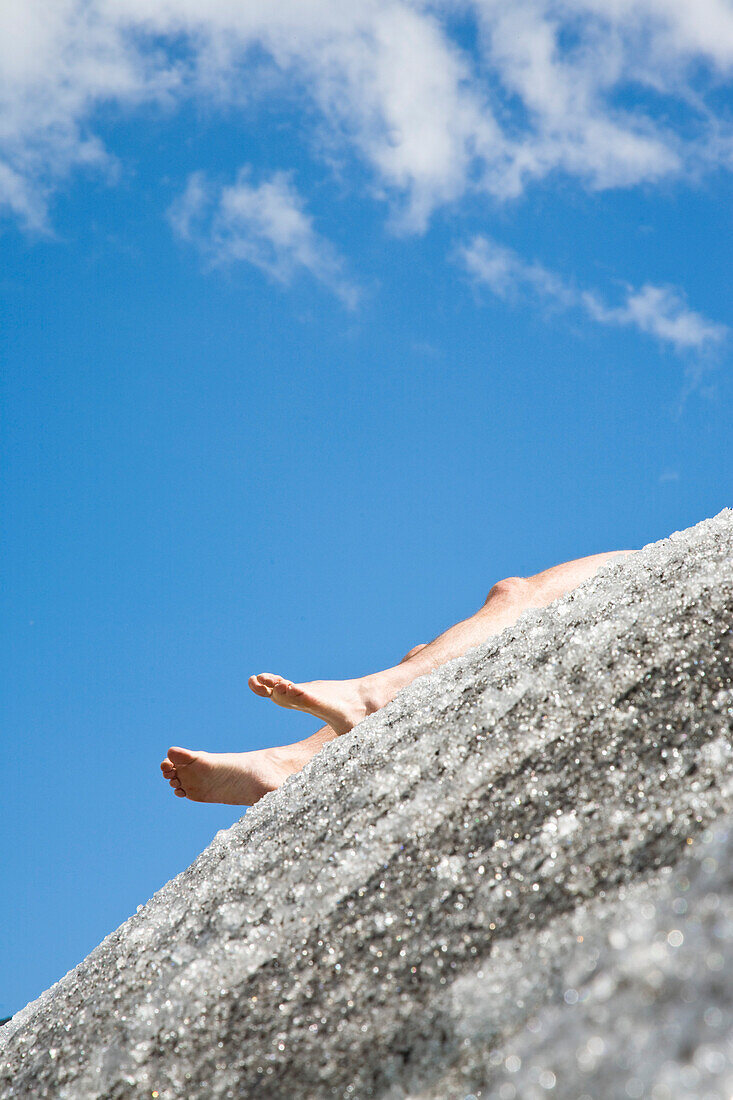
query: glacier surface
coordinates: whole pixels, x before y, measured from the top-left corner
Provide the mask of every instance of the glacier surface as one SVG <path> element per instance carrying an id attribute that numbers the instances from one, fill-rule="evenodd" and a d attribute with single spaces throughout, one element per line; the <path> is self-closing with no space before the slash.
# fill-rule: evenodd
<path id="1" fill-rule="evenodd" d="M 262 800 L 65 977 L 0 1029 L 0 1097 L 105 1098 L 403 1098 L 615 1100 L 728 1100 L 733 1093 L 733 684 L 733 512 L 728 511 L 609 565 L 572 593 L 402 691 L 390 705 L 323 749 L 301 773 Z"/>

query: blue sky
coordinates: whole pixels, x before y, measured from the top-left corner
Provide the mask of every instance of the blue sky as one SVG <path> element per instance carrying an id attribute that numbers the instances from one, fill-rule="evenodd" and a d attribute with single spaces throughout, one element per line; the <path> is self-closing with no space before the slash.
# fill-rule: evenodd
<path id="1" fill-rule="evenodd" d="M 199 806 L 174 798 L 157 769 L 169 743 L 222 751 L 288 743 L 312 732 L 316 722 L 268 705 L 245 687 L 248 674 L 269 669 L 297 679 L 355 675 L 382 666 L 475 609 L 494 580 L 601 550 L 642 546 L 731 504 L 731 217 L 733 10 L 724 0 L 580 0 L 452 5 L 393 2 L 233 4 L 167 0 L 153 19 L 139 0 L 10 1 L 0 12 L 0 158 L 2 343 L 4 784 L 0 1015 L 13 1013 L 69 969 L 239 815 L 235 808 Z"/>

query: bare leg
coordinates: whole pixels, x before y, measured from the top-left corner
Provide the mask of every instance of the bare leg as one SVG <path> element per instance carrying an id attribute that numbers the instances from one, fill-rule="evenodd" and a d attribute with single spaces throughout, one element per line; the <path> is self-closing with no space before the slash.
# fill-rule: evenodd
<path id="1" fill-rule="evenodd" d="M 270 791 L 278 788 L 288 776 L 298 771 L 329 741 L 339 736 L 330 726 L 324 726 L 307 738 L 291 745 L 239 753 L 214 753 L 171 746 L 160 766 L 164 776 L 169 782 L 176 796 L 202 802 L 212 802 L 237 805 L 252 805 Z M 403 661 L 410 659 L 423 647 L 418 645 L 404 657 Z"/>
<path id="2" fill-rule="evenodd" d="M 352 728 L 356 723 L 387 704 L 402 687 L 474 647 L 513 623 L 528 608 L 545 606 L 591 577 L 604 562 L 633 551 L 620 551 L 592 556 L 560 565 L 528 578 L 511 577 L 495 584 L 482 607 L 475 614 L 444 632 L 431 643 L 412 649 L 398 665 L 357 680 L 323 681 L 295 684 L 271 673 L 250 677 L 250 687 L 256 693 L 290 709 L 299 709 L 322 718 L 329 723 L 305 740 L 290 745 L 246 753 L 218 754 L 172 747 L 160 767 L 178 797 L 199 801 L 251 806 L 266 793 L 279 787 L 288 775 L 300 770 L 325 743 Z"/>
<path id="3" fill-rule="evenodd" d="M 338 734 L 345 733 L 360 721 L 388 703 L 398 691 L 416 679 L 466 652 L 513 623 L 527 609 L 545 606 L 591 577 L 601 565 L 613 558 L 634 551 L 616 551 L 583 558 L 556 566 L 528 578 L 512 577 L 499 582 L 492 588 L 484 604 L 474 615 L 452 627 L 398 665 L 358 679 L 338 681 L 316 681 L 297 684 L 272 674 L 261 674 L 251 677 L 249 683 L 253 691 L 286 708 L 301 710 L 321 718 Z"/>

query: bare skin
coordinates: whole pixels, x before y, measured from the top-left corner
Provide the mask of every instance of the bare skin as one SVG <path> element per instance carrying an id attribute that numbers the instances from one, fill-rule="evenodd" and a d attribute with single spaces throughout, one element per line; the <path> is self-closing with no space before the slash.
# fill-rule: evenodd
<path id="1" fill-rule="evenodd" d="M 327 723 L 309 738 L 291 745 L 242 753 L 218 754 L 172 747 L 160 768 L 178 797 L 199 801 L 251 806 L 267 792 L 278 788 L 288 776 L 300 770 L 325 743 L 346 732 L 392 700 L 399 690 L 513 624 L 526 609 L 546 606 L 592 576 L 602 564 L 634 551 L 614 551 L 561 564 L 528 578 L 513 577 L 499 582 L 492 588 L 483 606 L 473 615 L 445 631 L 432 642 L 416 647 L 398 664 L 380 672 L 352 680 L 320 680 L 296 684 L 276 674 L 262 673 L 249 678 L 250 690 L 284 708 L 304 711 Z"/>
<path id="2" fill-rule="evenodd" d="M 240 753 L 213 753 L 200 750 L 195 751 L 171 746 L 161 767 L 164 777 L 168 779 L 175 795 L 199 802 L 211 802 L 235 805 L 253 805 L 265 794 L 281 785 L 287 777 L 302 768 L 307 761 L 307 756 L 290 755 L 288 746 Z"/>
<path id="3" fill-rule="evenodd" d="M 288 776 L 300 770 L 324 744 L 338 736 L 334 729 L 326 725 L 304 740 L 290 745 L 238 753 L 214 753 L 171 746 L 160 766 L 164 776 L 169 782 L 176 796 L 194 801 L 241 805 L 253 805 L 268 792 L 277 789 Z M 421 649 L 422 644 L 411 650 L 402 660 L 407 660 Z"/>

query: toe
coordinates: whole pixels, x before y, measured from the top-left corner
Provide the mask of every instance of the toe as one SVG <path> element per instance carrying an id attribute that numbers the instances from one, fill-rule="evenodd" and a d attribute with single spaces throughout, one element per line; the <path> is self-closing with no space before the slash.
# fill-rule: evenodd
<path id="1" fill-rule="evenodd" d="M 259 696 L 267 698 L 271 693 L 271 688 L 266 685 L 262 680 L 262 676 L 258 675 L 250 676 L 248 683 L 251 690 Z"/>
<path id="2" fill-rule="evenodd" d="M 273 693 L 274 692 L 285 694 L 289 694 L 295 686 L 293 683 L 282 678 L 278 678 L 276 682 L 272 686 Z"/>
<path id="3" fill-rule="evenodd" d="M 306 693 L 301 686 L 289 681 L 281 680 L 273 689 L 273 694 L 290 702 L 299 702 L 305 697 Z"/>
<path id="4" fill-rule="evenodd" d="M 268 673 L 261 673 L 255 678 L 260 686 L 268 694 L 277 686 L 283 682 L 283 678 L 279 675 Z"/>
<path id="5" fill-rule="evenodd" d="M 171 747 L 168 751 L 168 757 L 172 763 L 176 768 L 193 763 L 196 759 L 198 754 L 188 749 L 177 747 Z"/>
<path id="6" fill-rule="evenodd" d="M 173 788 L 179 788 L 180 790 L 181 785 L 180 781 L 176 778 L 172 778 L 174 779 L 170 779 L 169 784 Z"/>
<path id="7" fill-rule="evenodd" d="M 175 776 L 176 771 L 174 766 L 170 760 L 166 758 L 160 765 L 161 770 L 164 776 L 169 779 Z"/>
<path id="8" fill-rule="evenodd" d="M 175 796 L 179 797 L 184 798 L 186 797 L 185 793 L 182 789 L 178 788 L 177 787 L 174 791 Z"/>

